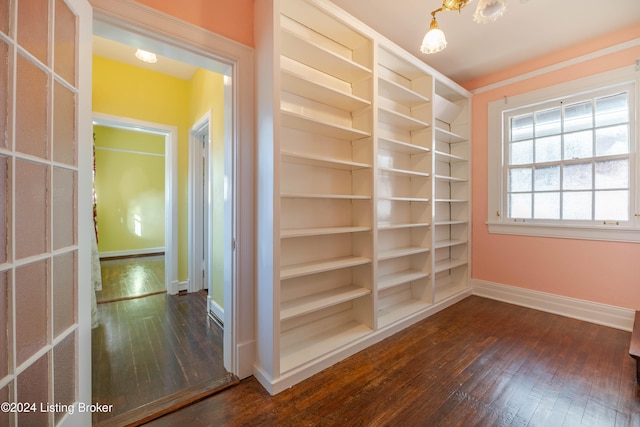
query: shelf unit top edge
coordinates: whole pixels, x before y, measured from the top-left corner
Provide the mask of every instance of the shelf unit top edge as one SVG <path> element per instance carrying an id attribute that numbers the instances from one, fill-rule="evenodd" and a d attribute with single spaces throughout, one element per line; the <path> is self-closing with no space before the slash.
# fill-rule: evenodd
<path id="1" fill-rule="evenodd" d="M 422 68 L 416 64 L 412 63 L 410 59 L 400 57 L 397 52 L 391 51 L 392 47 L 381 44 L 379 46 L 379 55 L 378 64 L 395 72 L 410 80 L 414 80 L 421 77 L 433 77 L 429 70 Z M 415 58 L 410 56 L 409 58 Z"/>
<path id="2" fill-rule="evenodd" d="M 384 172 L 392 174 L 398 174 L 409 175 L 427 178 L 431 176 L 429 173 L 425 172 L 420 172 L 394 168 L 380 167 L 378 168 L 379 172 Z"/>
<path id="3" fill-rule="evenodd" d="M 438 273 L 441 272 L 463 266 L 468 264 L 468 260 L 463 260 L 447 259 L 447 260 L 435 262 L 434 265 L 434 272 Z"/>
<path id="4" fill-rule="evenodd" d="M 380 121 L 387 124 L 394 125 L 393 120 L 399 120 L 405 123 L 404 129 L 412 131 L 431 128 L 430 124 L 421 120 L 417 119 L 413 117 L 393 110 L 382 106 L 377 106 L 380 113 L 379 116 Z M 383 118 L 390 118 L 391 120 L 387 121 Z"/>
<path id="5" fill-rule="evenodd" d="M 279 197 L 286 198 L 297 198 L 332 199 L 342 199 L 349 200 L 347 199 L 362 200 L 371 200 L 373 196 L 367 195 L 341 194 L 315 193 L 281 193 Z"/>
<path id="6" fill-rule="evenodd" d="M 378 225 L 378 229 L 381 230 L 390 229 L 388 230 L 395 229 L 407 228 L 422 227 L 427 227 L 431 225 L 428 223 L 405 223 L 397 224 L 381 223 L 379 224 Z"/>
<path id="7" fill-rule="evenodd" d="M 401 257 L 411 255 L 426 253 L 430 252 L 430 248 L 416 247 L 409 247 L 405 248 L 392 249 L 381 251 L 378 255 L 378 260 L 387 260 Z"/>
<path id="8" fill-rule="evenodd" d="M 415 101 L 410 103 L 412 107 L 423 104 L 427 104 L 431 102 L 429 98 L 422 94 L 410 88 L 408 88 L 394 81 L 379 75 L 378 78 L 379 92 L 396 92 L 399 94 L 405 94 L 398 97 L 407 100 L 405 99 L 411 99 Z M 378 94 L 385 98 L 394 100 L 397 97 L 388 97 L 382 94 Z"/>
<path id="9" fill-rule="evenodd" d="M 411 143 L 384 137 L 378 137 L 378 145 L 391 145 L 393 148 L 384 147 L 382 148 L 389 149 L 396 149 L 401 146 L 405 151 L 423 154 L 431 153 L 431 149 L 427 147 L 416 145 Z"/>
<path id="10" fill-rule="evenodd" d="M 331 234 L 339 234 L 371 231 L 372 227 L 352 227 L 346 226 L 344 227 L 328 227 L 306 228 L 284 229 L 280 230 L 280 237 L 283 238 L 308 237 Z"/>
<path id="11" fill-rule="evenodd" d="M 467 220 L 448 220 L 446 221 L 435 221 L 433 224 L 436 226 L 457 225 L 460 224 L 466 224 L 470 222 Z"/>
<path id="12" fill-rule="evenodd" d="M 451 176 L 445 175 L 433 175 L 434 178 L 440 180 L 445 180 L 455 182 L 467 182 L 470 180 L 463 178 L 459 178 Z"/>
<path id="13" fill-rule="evenodd" d="M 347 82 L 354 82 L 373 74 L 371 69 L 353 60 L 317 44 L 312 41 L 300 36 L 290 29 L 281 27 L 282 40 L 281 41 L 281 54 L 289 58 L 297 61 Z"/>
<path id="14" fill-rule="evenodd" d="M 280 321 L 291 319 L 302 315 L 321 310 L 325 308 L 362 297 L 371 294 L 371 290 L 366 288 L 360 287 L 356 285 L 348 285 L 295 299 L 281 302 Z M 314 307 L 306 307 L 312 305 Z"/>
<path id="15" fill-rule="evenodd" d="M 379 196 L 378 199 L 379 201 L 383 200 L 388 201 L 409 202 L 429 202 L 430 200 L 429 198 L 415 197 L 405 197 L 383 196 Z"/>
<path id="16" fill-rule="evenodd" d="M 282 116 L 287 119 L 282 121 L 282 126 L 300 130 L 304 132 L 316 133 L 341 140 L 352 141 L 373 136 L 370 132 L 365 131 L 355 128 L 330 122 L 287 110 L 281 109 L 280 111 Z M 312 130 L 309 125 L 317 127 Z M 303 126 L 302 123 L 307 123 L 307 126 Z"/>
<path id="17" fill-rule="evenodd" d="M 441 241 L 438 241 L 434 242 L 434 248 L 438 249 L 439 248 L 443 248 L 460 245 L 467 244 L 469 240 L 445 240 Z"/>
<path id="18" fill-rule="evenodd" d="M 342 269 L 367 264 L 372 262 L 371 259 L 363 257 L 351 256 L 325 260 L 289 265 L 280 267 L 280 279 L 284 280 L 315 274 Z"/>
<path id="19" fill-rule="evenodd" d="M 434 198 L 434 202 L 453 203 L 465 203 L 469 202 L 469 200 L 461 199 L 452 199 L 438 198 Z"/>
<path id="20" fill-rule="evenodd" d="M 310 1 L 305 2 L 298 0 L 282 0 L 281 5 L 280 14 L 303 25 L 313 31 L 324 36 L 345 47 L 352 50 L 360 48 L 371 44 L 371 37 L 367 35 L 333 13 L 331 11 L 326 4 L 320 5 Z M 345 12 L 338 8 L 334 12 Z"/>
<path id="21" fill-rule="evenodd" d="M 406 270 L 401 272 L 393 273 L 383 276 L 378 279 L 378 290 L 380 291 L 389 289 L 409 283 L 413 281 L 421 279 L 427 278 L 431 275 L 429 273 L 416 270 Z"/>
<path id="22" fill-rule="evenodd" d="M 281 72 L 284 76 L 283 81 L 283 86 L 282 90 L 326 104 L 328 100 L 332 99 L 341 98 L 347 100 L 339 103 L 355 107 L 354 110 L 371 106 L 372 102 L 369 100 L 322 83 L 316 80 L 309 80 L 304 76 L 294 71 L 285 68 L 281 68 Z M 325 96 L 310 95 L 308 91 L 303 93 L 291 91 L 291 83 L 294 82 L 301 84 L 309 88 L 313 88 L 321 93 L 326 93 Z"/>
<path id="23" fill-rule="evenodd" d="M 457 143 L 468 142 L 468 139 L 463 136 L 442 128 L 436 125 L 434 127 L 436 131 L 436 140 L 443 142 L 450 143 Z M 448 141 L 443 140 L 443 136 L 444 137 L 448 138 Z"/>
<path id="24" fill-rule="evenodd" d="M 322 163 L 340 168 L 365 169 L 372 168 L 372 165 L 364 163 L 354 162 L 346 160 L 342 160 L 329 157 L 318 156 L 305 154 L 301 153 L 297 153 L 292 151 L 281 150 L 281 155 L 290 159 L 295 160 L 302 160 L 308 162 Z"/>
<path id="25" fill-rule="evenodd" d="M 438 156 L 440 156 L 444 157 L 460 162 L 468 162 L 469 160 L 461 156 L 456 155 L 441 151 L 435 150 L 432 152 Z"/>

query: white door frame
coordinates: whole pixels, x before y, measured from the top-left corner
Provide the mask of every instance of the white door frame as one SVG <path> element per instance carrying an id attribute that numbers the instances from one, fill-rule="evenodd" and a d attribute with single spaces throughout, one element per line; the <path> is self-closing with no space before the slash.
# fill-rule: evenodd
<path id="1" fill-rule="evenodd" d="M 106 114 L 93 112 L 93 124 L 97 125 L 164 136 L 165 145 L 165 189 L 164 193 L 165 199 L 165 237 L 164 241 L 165 247 L 165 287 L 168 294 L 175 295 L 179 292 L 178 271 L 178 225 L 177 196 L 177 183 L 178 169 L 177 156 L 178 132 L 177 127 Z"/>
<path id="2" fill-rule="evenodd" d="M 203 67 L 226 75 L 228 83 L 225 87 L 225 111 L 225 144 L 225 222 L 231 226 L 225 226 L 224 295 L 224 363 L 226 370 L 242 379 L 252 375 L 255 357 L 255 212 L 255 162 L 254 52 L 252 48 L 130 0 L 90 0 L 94 14 L 94 34 L 97 26 L 110 26 L 133 35 L 133 39 L 148 48 L 158 47 L 158 54 L 170 47 L 181 49 L 185 62 L 207 62 Z"/>
<path id="3" fill-rule="evenodd" d="M 211 230 L 210 225 L 212 220 L 211 213 L 211 191 L 210 184 L 212 180 L 210 152 L 210 137 L 212 133 L 211 124 L 211 111 L 209 110 L 192 126 L 189 132 L 189 167 L 188 202 L 188 252 L 189 273 L 188 292 L 195 292 L 205 288 L 204 284 L 211 285 Z M 209 200 L 203 200 L 199 196 L 206 190 L 209 196 Z M 207 139 L 203 147 L 200 139 L 206 135 Z M 207 189 L 203 187 L 203 174 L 205 179 Z M 200 273 L 204 272 L 204 276 Z"/>

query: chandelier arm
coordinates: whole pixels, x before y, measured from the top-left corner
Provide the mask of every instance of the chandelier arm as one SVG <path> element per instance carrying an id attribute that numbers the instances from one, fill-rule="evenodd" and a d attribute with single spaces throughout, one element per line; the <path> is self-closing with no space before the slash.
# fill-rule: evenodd
<path id="1" fill-rule="evenodd" d="M 443 6 L 444 10 L 450 11 L 453 10 L 457 10 L 459 11 L 468 4 L 471 0 L 443 0 Z"/>

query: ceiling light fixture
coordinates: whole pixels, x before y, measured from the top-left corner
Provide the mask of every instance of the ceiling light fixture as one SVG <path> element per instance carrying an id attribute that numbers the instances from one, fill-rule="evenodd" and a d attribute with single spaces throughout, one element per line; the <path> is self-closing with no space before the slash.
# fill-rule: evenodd
<path id="1" fill-rule="evenodd" d="M 429 54 L 440 52 L 448 45 L 444 33 L 439 28 L 436 18 L 437 13 L 444 11 L 460 10 L 473 0 L 443 0 L 442 6 L 431 12 L 432 18 L 429 29 L 423 39 L 420 49 L 422 53 Z M 506 0 L 480 0 L 474 15 L 474 21 L 480 23 L 485 23 L 492 22 L 499 18 L 504 12 L 506 8 Z"/>
<path id="2" fill-rule="evenodd" d="M 141 49 L 137 49 L 135 56 L 141 61 L 147 63 L 155 63 L 157 62 L 157 58 L 155 53 L 149 52 Z"/>
<path id="3" fill-rule="evenodd" d="M 435 11 L 431 13 L 433 17 L 430 26 L 429 31 L 425 35 L 423 39 L 422 44 L 420 48 L 421 52 L 425 54 L 431 54 L 436 53 L 442 50 L 447 46 L 447 42 L 443 31 L 439 29 L 437 21 L 435 17 Z"/>
<path id="4" fill-rule="evenodd" d="M 480 0 L 477 8 L 473 16 L 473 20 L 478 23 L 487 23 L 494 22 L 503 15 L 506 9 L 506 0 Z"/>

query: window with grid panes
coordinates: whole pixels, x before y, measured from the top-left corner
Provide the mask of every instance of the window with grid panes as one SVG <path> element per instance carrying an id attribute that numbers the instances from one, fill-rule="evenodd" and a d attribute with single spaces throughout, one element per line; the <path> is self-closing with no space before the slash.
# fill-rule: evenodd
<path id="1" fill-rule="evenodd" d="M 530 235 L 624 241 L 640 241 L 639 184 L 637 175 L 638 165 L 637 89 L 640 79 L 638 73 L 626 69 L 610 72 L 489 103 L 489 186 L 488 190 L 489 214 L 487 223 L 491 233 Z"/>
<path id="2" fill-rule="evenodd" d="M 630 217 L 631 164 L 629 87 L 601 91 L 568 99 L 516 110 L 505 115 L 506 134 L 509 140 L 505 142 L 506 205 L 508 218 L 515 219 L 585 221 L 628 221 Z"/>

